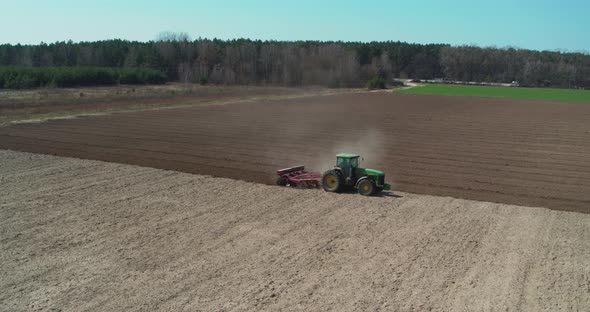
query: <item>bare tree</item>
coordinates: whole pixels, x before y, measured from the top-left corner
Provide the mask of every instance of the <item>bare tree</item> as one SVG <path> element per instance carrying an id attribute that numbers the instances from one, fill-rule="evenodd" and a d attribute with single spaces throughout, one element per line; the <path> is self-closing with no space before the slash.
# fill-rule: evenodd
<path id="1" fill-rule="evenodd" d="M 187 41 L 191 41 L 190 37 L 187 33 L 183 32 L 175 32 L 166 31 L 159 33 L 156 37 L 156 41 L 165 41 L 172 42 L 177 41 L 175 42 Z"/>

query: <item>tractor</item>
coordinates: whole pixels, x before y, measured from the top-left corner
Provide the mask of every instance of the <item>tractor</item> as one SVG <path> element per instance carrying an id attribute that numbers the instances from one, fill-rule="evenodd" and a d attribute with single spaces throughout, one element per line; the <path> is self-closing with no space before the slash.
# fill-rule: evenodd
<path id="1" fill-rule="evenodd" d="M 288 186 L 302 188 L 316 188 L 320 186 L 326 191 L 331 192 L 339 192 L 352 189 L 356 190 L 359 194 L 368 196 L 379 193 L 384 190 L 390 190 L 391 186 L 385 183 L 385 176 L 383 172 L 378 170 L 363 168 L 359 167 L 360 155 L 352 154 L 338 154 L 336 157 L 336 166 L 322 174 L 318 172 L 312 172 L 306 171 L 303 165 L 276 170 L 278 177 L 276 183 L 281 186 Z"/>
<path id="2" fill-rule="evenodd" d="M 352 154 L 338 154 L 336 157 L 336 165 L 331 169 L 325 172 L 322 176 L 321 181 L 321 185 L 324 190 L 328 192 L 339 192 L 348 189 L 356 189 L 359 194 L 367 196 L 377 194 L 384 190 L 390 190 L 391 186 L 385 182 L 385 176 L 384 172 L 377 170 L 359 167 L 360 155 Z"/>

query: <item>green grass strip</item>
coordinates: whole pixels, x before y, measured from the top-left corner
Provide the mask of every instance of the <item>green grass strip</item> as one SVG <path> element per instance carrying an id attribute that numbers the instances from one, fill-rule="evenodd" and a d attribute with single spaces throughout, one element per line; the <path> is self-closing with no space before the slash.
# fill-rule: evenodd
<path id="1" fill-rule="evenodd" d="M 532 88 L 510 87 L 475 86 L 436 84 L 430 84 L 415 87 L 397 90 L 396 92 L 406 94 L 427 94 L 438 95 L 461 96 L 492 97 L 499 97 L 521 99 L 530 99 L 547 100 L 571 102 L 590 102 L 590 90 L 557 89 L 553 88 Z"/>

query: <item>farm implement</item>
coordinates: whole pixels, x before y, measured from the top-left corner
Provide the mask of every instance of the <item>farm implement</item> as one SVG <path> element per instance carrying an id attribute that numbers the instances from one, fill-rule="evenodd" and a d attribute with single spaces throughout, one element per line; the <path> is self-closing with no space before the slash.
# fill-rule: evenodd
<path id="1" fill-rule="evenodd" d="M 349 189 L 353 189 L 362 195 L 368 196 L 380 193 L 384 190 L 390 190 L 391 186 L 385 182 L 385 176 L 384 172 L 377 170 L 359 167 L 360 160 L 360 156 L 355 154 L 338 154 L 336 157 L 336 165 L 331 169 L 322 174 L 318 172 L 310 172 L 306 171 L 304 166 L 298 166 L 277 170 L 277 184 L 283 186 L 290 186 L 304 188 L 312 188 L 321 187 L 328 192 L 340 192 Z"/>
<path id="2" fill-rule="evenodd" d="M 277 173 L 280 176 L 277 179 L 277 185 L 284 186 L 290 186 L 304 188 L 316 188 L 320 186 L 320 182 L 322 175 L 318 172 L 309 172 L 304 170 L 304 166 L 297 166 L 278 170 Z"/>

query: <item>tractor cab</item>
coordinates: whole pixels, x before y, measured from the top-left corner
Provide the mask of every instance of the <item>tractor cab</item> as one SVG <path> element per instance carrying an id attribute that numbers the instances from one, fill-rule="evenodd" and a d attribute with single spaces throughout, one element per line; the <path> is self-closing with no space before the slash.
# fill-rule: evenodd
<path id="1" fill-rule="evenodd" d="M 339 154 L 335 156 L 337 157 L 337 159 L 336 163 L 336 167 L 345 168 L 351 167 L 356 169 L 359 165 L 359 161 L 360 155 L 352 154 Z"/>
<path id="2" fill-rule="evenodd" d="M 352 154 L 337 154 L 336 157 L 337 158 L 335 167 L 341 170 L 345 179 L 349 184 L 354 177 L 356 169 L 359 167 L 359 161 L 360 155 Z"/>

